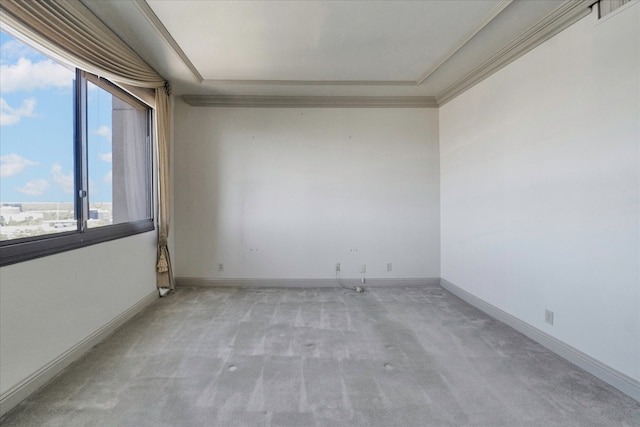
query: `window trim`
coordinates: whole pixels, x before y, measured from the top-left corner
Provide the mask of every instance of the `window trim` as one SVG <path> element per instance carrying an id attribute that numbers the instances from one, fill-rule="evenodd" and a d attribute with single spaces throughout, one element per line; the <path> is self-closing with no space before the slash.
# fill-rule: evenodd
<path id="1" fill-rule="evenodd" d="M 153 108 L 110 81 L 90 74 L 76 67 L 76 75 L 73 98 L 74 106 L 74 132 L 73 136 L 75 193 L 74 198 L 75 218 L 77 222 L 76 230 L 0 241 L 0 267 L 40 258 L 155 230 L 155 199 L 153 166 L 154 162 L 154 150 L 152 140 Z M 87 81 L 90 81 L 115 96 L 140 105 L 148 110 L 147 118 L 146 167 L 149 218 L 141 220 L 120 223 L 91 228 L 86 227 L 89 215 L 88 172 L 87 150 L 88 146 L 87 121 Z"/>

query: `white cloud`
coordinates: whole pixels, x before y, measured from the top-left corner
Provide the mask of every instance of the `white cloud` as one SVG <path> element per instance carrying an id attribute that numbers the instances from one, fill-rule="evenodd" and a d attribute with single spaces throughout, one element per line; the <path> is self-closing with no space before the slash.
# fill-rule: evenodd
<path id="1" fill-rule="evenodd" d="M 34 166 L 38 165 L 38 162 L 32 161 L 22 157 L 16 154 L 9 154 L 4 156 L 0 156 L 0 177 L 9 177 L 17 175 L 23 172 L 27 166 Z"/>
<path id="2" fill-rule="evenodd" d="M 105 183 L 110 184 L 112 183 L 112 171 L 110 171 L 104 176 L 103 180 Z"/>
<path id="3" fill-rule="evenodd" d="M 47 180 L 43 179 L 33 180 L 26 183 L 23 187 L 19 187 L 15 188 L 15 190 L 24 194 L 31 196 L 39 196 L 43 194 L 49 188 L 49 184 Z"/>
<path id="4" fill-rule="evenodd" d="M 36 50 L 25 44 L 17 40 L 9 40 L 0 46 L 1 58 L 3 61 L 22 57 L 31 57 L 41 55 Z"/>
<path id="5" fill-rule="evenodd" d="M 74 193 L 74 175 L 71 170 L 67 176 L 62 173 L 62 167 L 58 164 L 54 164 L 51 169 L 52 178 L 55 183 L 61 186 L 64 193 Z"/>
<path id="6" fill-rule="evenodd" d="M 112 153 L 110 152 L 108 153 L 99 153 L 99 156 L 102 161 L 111 163 L 112 161 Z"/>
<path id="7" fill-rule="evenodd" d="M 97 135 L 102 136 L 109 141 L 111 141 L 112 137 L 112 133 L 110 128 L 106 125 L 102 125 L 96 130 L 93 133 Z"/>
<path id="8" fill-rule="evenodd" d="M 33 113 L 37 102 L 35 98 L 25 99 L 20 107 L 16 108 L 11 107 L 3 98 L 0 98 L 0 126 L 9 126 L 18 123 L 22 117 L 34 117 Z"/>
<path id="9" fill-rule="evenodd" d="M 26 58 L 22 57 L 14 64 L 4 64 L 0 65 L 0 82 L 3 92 L 10 92 L 22 90 L 26 90 L 45 89 L 53 87 L 62 88 L 71 87 L 72 82 L 74 77 L 73 72 L 60 65 L 50 60 L 42 60 L 35 63 Z"/>

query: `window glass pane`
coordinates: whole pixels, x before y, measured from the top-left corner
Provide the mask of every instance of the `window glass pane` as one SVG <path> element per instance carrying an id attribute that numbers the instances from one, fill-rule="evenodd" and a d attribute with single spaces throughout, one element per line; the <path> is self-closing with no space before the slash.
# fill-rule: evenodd
<path id="1" fill-rule="evenodd" d="M 73 107 L 74 97 L 73 83 L 75 76 L 74 71 L 52 60 L 4 32 L 0 33 L 0 241 L 67 231 L 77 230 L 74 208 L 74 145 L 73 141 L 74 125 Z"/>
<path id="2" fill-rule="evenodd" d="M 89 81 L 88 86 L 88 111 L 87 115 L 88 131 L 89 228 L 100 226 L 141 220 L 150 218 L 150 193 L 148 161 L 149 157 L 147 135 L 148 109 L 132 100 L 126 101 L 127 97 L 113 89 L 119 96 L 115 95 Z"/>

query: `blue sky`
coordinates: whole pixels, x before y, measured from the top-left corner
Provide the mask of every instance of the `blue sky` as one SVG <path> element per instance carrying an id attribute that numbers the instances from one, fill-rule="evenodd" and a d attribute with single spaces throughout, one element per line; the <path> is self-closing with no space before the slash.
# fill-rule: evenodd
<path id="1" fill-rule="evenodd" d="M 56 63 L 4 32 L 0 32 L 0 202 L 73 202 L 73 87 L 74 71 Z M 90 84 L 88 117 L 90 202 L 111 202 L 111 95 Z"/>

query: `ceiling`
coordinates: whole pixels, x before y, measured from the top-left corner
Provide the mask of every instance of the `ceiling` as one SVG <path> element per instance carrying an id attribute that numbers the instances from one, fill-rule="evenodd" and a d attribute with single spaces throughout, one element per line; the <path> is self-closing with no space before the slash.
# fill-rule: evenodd
<path id="1" fill-rule="evenodd" d="M 310 1 L 201 1 L 141 0 L 121 1 L 82 0 L 88 7 L 156 70 L 171 82 L 177 95 L 339 96 L 382 97 L 429 97 L 441 104 L 474 84 L 557 31 L 557 25 L 549 27 L 548 23 L 585 15 L 588 7 L 583 1 L 547 0 Z"/>

